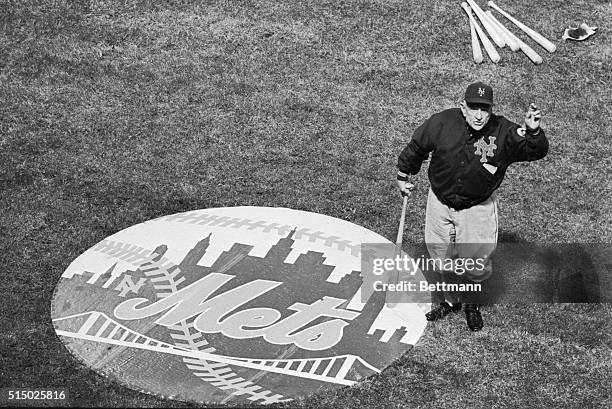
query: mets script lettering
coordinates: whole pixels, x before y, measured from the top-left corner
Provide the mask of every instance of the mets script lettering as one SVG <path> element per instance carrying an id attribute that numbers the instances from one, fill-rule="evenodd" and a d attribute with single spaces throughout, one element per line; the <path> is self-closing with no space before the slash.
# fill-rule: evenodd
<path id="1" fill-rule="evenodd" d="M 165 326 L 171 326 L 195 316 L 194 327 L 202 333 L 215 333 L 220 332 L 229 337 L 241 339 L 261 336 L 268 342 L 280 345 L 293 344 L 306 350 L 324 350 L 334 346 L 342 339 L 344 327 L 349 324 L 343 320 L 353 320 L 359 313 L 337 308 L 347 300 L 331 297 L 326 297 L 311 304 L 295 303 L 288 308 L 295 312 L 282 320 L 280 311 L 272 308 L 255 308 L 247 309 L 231 314 L 237 308 L 282 284 L 281 282 L 258 279 L 217 295 L 209 299 L 212 294 L 236 276 L 219 273 L 212 273 L 167 297 L 148 305 L 142 305 L 149 301 L 145 298 L 135 298 L 124 301 L 115 308 L 114 313 L 117 318 L 125 320 L 133 320 L 147 318 L 165 312 L 155 323 Z M 320 317 L 329 317 L 334 318 L 309 327 L 303 328 Z"/>

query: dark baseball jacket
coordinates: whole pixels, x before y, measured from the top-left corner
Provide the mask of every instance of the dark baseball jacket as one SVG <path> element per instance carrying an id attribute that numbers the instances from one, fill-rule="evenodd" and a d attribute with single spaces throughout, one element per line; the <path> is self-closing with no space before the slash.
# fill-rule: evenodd
<path id="1" fill-rule="evenodd" d="M 428 174 L 432 190 L 441 202 L 457 210 L 469 208 L 486 200 L 500 186 L 510 163 L 522 161 L 531 161 L 543 158 L 547 154 L 549 145 L 543 130 L 539 129 L 536 133 L 525 132 L 519 125 L 510 121 L 502 116 L 492 115 L 485 128 L 477 132 L 467 125 L 460 108 L 452 108 L 433 115 L 415 131 L 413 137 L 401 153 L 398 160 L 398 179 L 405 180 L 408 174 L 417 174 L 424 160 L 432 153 Z"/>

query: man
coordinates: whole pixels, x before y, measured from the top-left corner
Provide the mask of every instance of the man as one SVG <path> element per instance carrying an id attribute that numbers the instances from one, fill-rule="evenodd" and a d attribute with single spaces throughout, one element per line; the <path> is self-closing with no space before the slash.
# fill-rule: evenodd
<path id="1" fill-rule="evenodd" d="M 482 81 L 468 85 L 459 108 L 449 109 L 433 115 L 415 131 L 412 138 L 399 156 L 397 183 L 402 195 L 408 195 L 415 185 L 408 182 L 408 175 L 417 175 L 423 161 L 432 153 L 428 174 L 431 186 L 429 191 L 426 212 L 425 239 L 431 259 L 445 259 L 449 257 L 467 259 L 480 258 L 484 268 L 458 271 L 440 269 L 436 273 L 448 283 L 466 282 L 483 283 L 492 273 L 489 257 L 496 247 L 498 229 L 497 202 L 494 192 L 501 184 L 508 166 L 514 162 L 539 160 L 548 153 L 548 141 L 540 126 L 542 114 L 533 102 L 527 110 L 522 127 L 501 116 L 492 114 L 493 89 Z M 461 309 L 463 300 L 467 325 L 474 332 L 484 327 L 479 304 L 469 300 L 469 294 L 447 291 L 443 289 L 432 293 L 434 307 L 426 316 L 427 320 L 434 321 Z"/>

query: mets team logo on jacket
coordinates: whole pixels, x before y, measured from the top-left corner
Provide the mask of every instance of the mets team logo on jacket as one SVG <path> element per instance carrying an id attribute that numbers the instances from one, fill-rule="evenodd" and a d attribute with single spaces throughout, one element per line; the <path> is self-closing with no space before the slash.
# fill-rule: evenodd
<path id="1" fill-rule="evenodd" d="M 262 404 L 282 402 L 317 391 L 324 387 L 348 386 L 379 372 L 399 357 L 419 339 L 426 325 L 423 312 L 429 309 L 429 304 L 403 304 L 401 314 L 385 305 L 384 293 L 372 293 L 363 299 L 364 280 L 361 274 L 361 243 L 391 243 L 383 237 L 358 225 L 320 214 L 281 208 L 251 207 L 234 207 L 199 210 L 162 217 L 123 230 L 99 242 L 72 262 L 57 285 L 52 304 L 53 325 L 60 339 L 77 358 L 93 369 L 133 388 L 146 392 L 191 401 L 236 404 L 251 402 Z"/>
<path id="2" fill-rule="evenodd" d="M 493 157 L 495 154 L 495 149 L 497 149 L 497 145 L 495 143 L 496 137 L 492 136 L 488 136 L 489 142 L 485 142 L 485 136 L 474 143 L 475 151 L 475 155 L 481 156 L 480 162 L 485 163 L 487 162 L 487 157 Z"/>

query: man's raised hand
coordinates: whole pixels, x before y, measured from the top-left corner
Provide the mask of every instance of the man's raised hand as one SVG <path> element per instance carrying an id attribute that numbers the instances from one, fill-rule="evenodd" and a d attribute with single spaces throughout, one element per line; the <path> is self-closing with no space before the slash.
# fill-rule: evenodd
<path id="1" fill-rule="evenodd" d="M 525 114 L 524 125 L 527 130 L 531 132 L 537 131 L 540 127 L 540 123 L 542 115 L 540 110 L 535 103 L 531 103 L 526 113 Z"/>

